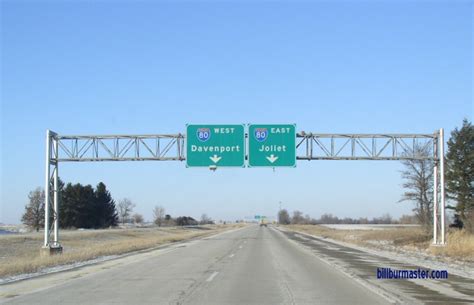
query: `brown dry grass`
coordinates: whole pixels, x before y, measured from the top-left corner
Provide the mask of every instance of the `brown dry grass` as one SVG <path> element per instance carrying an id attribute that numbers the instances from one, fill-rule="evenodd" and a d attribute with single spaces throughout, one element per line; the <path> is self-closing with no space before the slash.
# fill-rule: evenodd
<path id="1" fill-rule="evenodd" d="M 474 235 L 465 231 L 455 230 L 447 232 L 447 245 L 443 247 L 435 247 L 431 245 L 433 236 L 419 227 L 398 227 L 379 230 L 358 230 L 334 229 L 317 225 L 289 225 L 285 228 L 292 230 L 322 237 L 350 243 L 362 246 L 390 250 L 394 247 L 401 247 L 409 250 L 422 251 L 444 257 L 470 262 L 474 261 Z"/>
<path id="2" fill-rule="evenodd" d="M 0 236 L 0 277 L 4 277 L 19 274 L 36 272 L 44 268 L 76 262 L 89 260 L 103 256 L 128 253 L 133 251 L 149 249 L 168 243 L 206 236 L 222 231 L 234 228 L 239 225 L 210 225 L 207 230 L 189 229 L 173 227 L 163 228 L 121 229 L 82 231 L 62 231 L 60 237 L 64 251 L 62 255 L 48 256 L 41 256 L 40 251 L 43 237 L 42 233 L 30 233 L 18 235 L 8 235 Z"/>
<path id="3" fill-rule="evenodd" d="M 474 261 L 474 234 L 471 234 L 466 231 L 457 229 L 447 233 L 447 245 L 444 247 L 431 247 L 430 252 L 436 255 L 451 257 L 458 259 L 470 261 Z"/>

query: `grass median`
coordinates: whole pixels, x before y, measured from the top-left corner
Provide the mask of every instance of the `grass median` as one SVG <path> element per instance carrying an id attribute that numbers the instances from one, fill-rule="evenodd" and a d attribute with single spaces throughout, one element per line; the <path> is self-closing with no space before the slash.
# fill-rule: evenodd
<path id="1" fill-rule="evenodd" d="M 41 256 L 40 251 L 43 241 L 43 233 L 39 232 L 0 236 L 0 278 L 21 274 L 37 272 L 45 268 L 90 260 L 105 256 L 129 253 L 134 251 L 150 249 L 169 243 L 188 240 L 198 237 L 203 237 L 242 226 L 237 224 L 226 225 L 212 225 L 193 228 L 173 227 L 96 230 L 63 230 L 59 233 L 63 249 L 63 255 Z"/>

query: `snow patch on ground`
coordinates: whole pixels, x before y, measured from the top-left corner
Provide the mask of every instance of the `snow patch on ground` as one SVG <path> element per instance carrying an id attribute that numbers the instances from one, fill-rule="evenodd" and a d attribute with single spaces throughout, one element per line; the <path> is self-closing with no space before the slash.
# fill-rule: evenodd
<path id="1" fill-rule="evenodd" d="M 383 230 L 387 229 L 400 228 L 419 227 L 419 225 L 413 224 L 405 224 L 407 225 L 399 224 L 323 224 L 320 226 L 322 226 L 333 229 L 344 230 Z"/>
<path id="2" fill-rule="evenodd" d="M 24 225 L 20 225 L 6 224 L 0 223 L 0 234 L 25 233 L 27 233 L 31 231 L 28 227 Z"/>

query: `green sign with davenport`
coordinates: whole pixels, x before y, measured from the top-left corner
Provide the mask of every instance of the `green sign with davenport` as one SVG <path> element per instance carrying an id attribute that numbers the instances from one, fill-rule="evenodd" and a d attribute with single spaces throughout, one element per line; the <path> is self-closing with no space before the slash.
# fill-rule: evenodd
<path id="1" fill-rule="evenodd" d="M 207 167 L 211 166 L 226 167 L 244 167 L 245 157 L 245 134 L 243 125 L 187 125 L 186 144 L 186 165 L 189 167 Z"/>

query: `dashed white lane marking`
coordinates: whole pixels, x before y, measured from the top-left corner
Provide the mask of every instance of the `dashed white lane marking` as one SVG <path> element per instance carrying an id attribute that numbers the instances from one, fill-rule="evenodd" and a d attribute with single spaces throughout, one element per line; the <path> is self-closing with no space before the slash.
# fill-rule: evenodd
<path id="1" fill-rule="evenodd" d="M 235 254 L 232 254 L 228 256 L 231 258 L 234 257 Z"/>
<path id="2" fill-rule="evenodd" d="M 212 273 L 210 277 L 205 281 L 210 282 L 214 279 L 214 278 L 219 272 L 216 271 Z"/>

